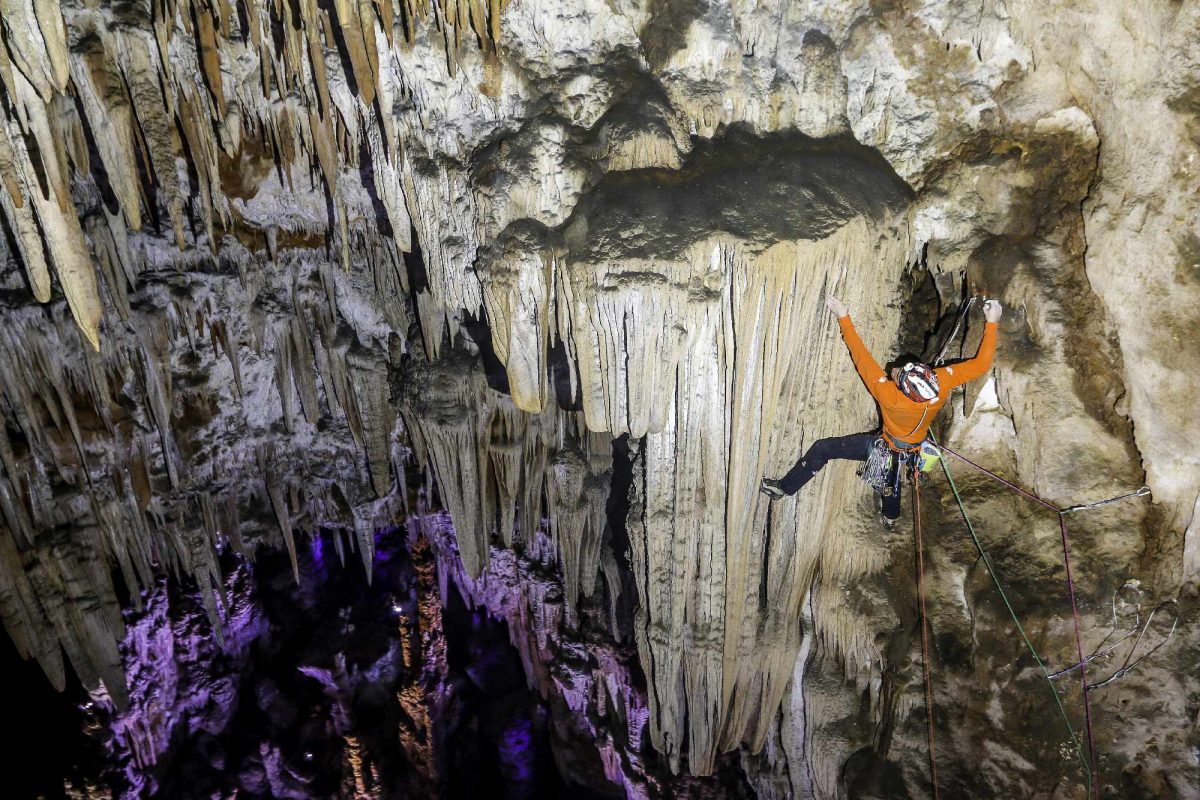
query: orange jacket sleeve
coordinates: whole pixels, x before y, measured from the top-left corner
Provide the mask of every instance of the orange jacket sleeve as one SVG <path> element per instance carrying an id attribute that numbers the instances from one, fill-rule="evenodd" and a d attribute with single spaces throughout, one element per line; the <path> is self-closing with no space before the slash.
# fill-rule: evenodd
<path id="1" fill-rule="evenodd" d="M 856 369 L 872 396 L 876 395 L 880 387 L 884 386 L 888 381 L 885 373 L 870 353 L 857 333 L 848 314 L 838 320 L 843 338 L 847 346 Z"/>
<path id="2" fill-rule="evenodd" d="M 954 365 L 945 368 L 946 378 L 945 389 L 950 389 L 976 379 L 986 374 L 991 367 L 996 347 L 998 324 L 993 322 L 988 322 L 985 326 L 984 334 L 975 357 Z"/>

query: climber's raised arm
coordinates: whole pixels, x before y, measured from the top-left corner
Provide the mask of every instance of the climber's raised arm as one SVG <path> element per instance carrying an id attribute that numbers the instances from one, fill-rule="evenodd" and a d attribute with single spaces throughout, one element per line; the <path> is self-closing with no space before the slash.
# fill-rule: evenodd
<path id="1" fill-rule="evenodd" d="M 947 390 L 976 379 L 987 373 L 991 367 L 996 347 L 998 322 L 1003 312 L 1003 306 L 996 300 L 987 300 L 984 305 L 984 312 L 986 322 L 983 337 L 975 357 L 949 367 L 944 368 L 945 372 L 944 385 Z"/>
<path id="2" fill-rule="evenodd" d="M 900 515 L 900 476 L 925 458 L 925 441 L 931 423 L 950 398 L 950 388 L 981 376 L 990 368 L 996 347 L 997 325 L 1004 309 L 994 300 L 983 304 L 987 322 L 982 343 L 975 358 L 956 365 L 933 368 L 915 356 L 900 358 L 905 363 L 893 366 L 889 377 L 871 355 L 851 322 L 847 306 L 837 297 L 826 295 L 826 305 L 836 318 L 858 374 L 879 406 L 882 422 L 882 433 L 866 433 L 817 440 L 781 479 L 763 477 L 760 490 L 774 500 L 794 494 L 814 477 L 828 461 L 836 459 L 868 462 L 867 474 L 874 476 L 868 481 L 882 496 L 881 506 L 885 525 L 890 527 Z"/>
<path id="3" fill-rule="evenodd" d="M 847 346 L 856 369 L 871 394 L 876 395 L 878 389 L 886 384 L 887 376 L 866 347 L 857 333 L 850 319 L 847 306 L 837 298 L 831 295 L 826 298 L 826 304 L 830 311 L 837 317 L 843 338 Z"/>

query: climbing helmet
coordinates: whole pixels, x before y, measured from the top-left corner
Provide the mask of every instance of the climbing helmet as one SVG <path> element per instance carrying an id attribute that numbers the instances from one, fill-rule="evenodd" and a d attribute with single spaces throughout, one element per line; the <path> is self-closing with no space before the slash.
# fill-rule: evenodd
<path id="1" fill-rule="evenodd" d="M 903 366 L 897 379 L 897 384 L 902 393 L 911 400 L 915 402 L 926 402 L 936 399 L 939 394 L 939 386 L 937 378 L 932 368 L 923 363 L 915 362 L 908 362 Z"/>

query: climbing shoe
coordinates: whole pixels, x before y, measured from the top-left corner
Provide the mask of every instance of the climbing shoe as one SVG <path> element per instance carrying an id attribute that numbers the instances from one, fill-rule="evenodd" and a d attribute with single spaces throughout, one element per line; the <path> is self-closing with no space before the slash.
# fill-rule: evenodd
<path id="1" fill-rule="evenodd" d="M 894 531 L 898 520 L 881 515 L 880 518 L 883 528 L 889 531 Z"/>
<path id="2" fill-rule="evenodd" d="M 787 495 L 779 481 L 765 478 L 762 481 L 760 491 L 767 495 L 773 499 L 777 499 Z"/>

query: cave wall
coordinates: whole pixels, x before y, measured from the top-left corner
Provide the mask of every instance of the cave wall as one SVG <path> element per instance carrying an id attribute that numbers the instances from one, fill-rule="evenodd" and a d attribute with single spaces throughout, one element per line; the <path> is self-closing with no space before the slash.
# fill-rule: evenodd
<path id="1" fill-rule="evenodd" d="M 0 202 L 5 228 L 0 294 L 0 612 L 16 645 L 62 687 L 66 666 L 123 701 L 118 593 L 137 603 L 161 571 L 194 576 L 216 629 L 223 615 L 218 550 L 284 546 L 296 561 L 296 532 L 331 526 L 351 535 L 369 573 L 374 530 L 407 514 L 420 484 L 453 514 L 457 558 L 472 580 L 490 567 L 493 543 L 535 551 L 543 515 L 573 619 L 580 600 L 631 582 L 637 599 L 631 630 L 646 678 L 648 742 L 676 769 L 705 775 L 723 752 L 740 748 L 761 795 L 927 792 L 908 534 L 883 535 L 849 467 L 835 465 L 796 498 L 769 505 L 756 489 L 760 476 L 781 473 L 814 439 L 867 429 L 874 421 L 821 299 L 838 292 L 880 360 L 897 351 L 903 327 L 930 328 L 976 290 L 1008 306 L 993 380 L 967 389 L 941 433 L 956 446 L 1063 506 L 1149 484 L 1154 497 L 1072 519 L 1084 628 L 1092 645 L 1108 631 L 1110 597 L 1136 579 L 1148 608 L 1174 596 L 1186 612 L 1200 577 L 1200 471 L 1194 451 L 1198 297 L 1197 176 L 1200 12 L 1193 3 L 627 3 L 527 1 L 480 3 L 6 2 L 0 32 Z M 1003 674 L 1005 625 L 951 516 L 950 495 L 936 485 L 929 584 L 942 701 L 969 711 L 941 722 L 965 735 L 942 777 L 970 794 L 1037 793 L 1080 784 L 1081 774 L 1011 735 L 1041 718 L 1016 702 Z M 1194 792 L 1196 633 L 1185 622 L 1156 668 L 1096 696 L 1098 729 L 1127 732 L 1101 763 L 1106 793 Z M 1052 520 L 971 483 L 1000 571 L 1039 600 L 1026 604 L 1040 650 L 1061 666 L 1072 661 Z M 627 434 L 635 455 L 625 547 L 612 545 L 611 438 Z M 908 287 L 929 275 L 940 306 L 919 320 Z M 983 709 L 966 702 L 970 676 L 982 685 Z M 980 333 L 973 320 L 958 353 L 970 355 Z"/>

